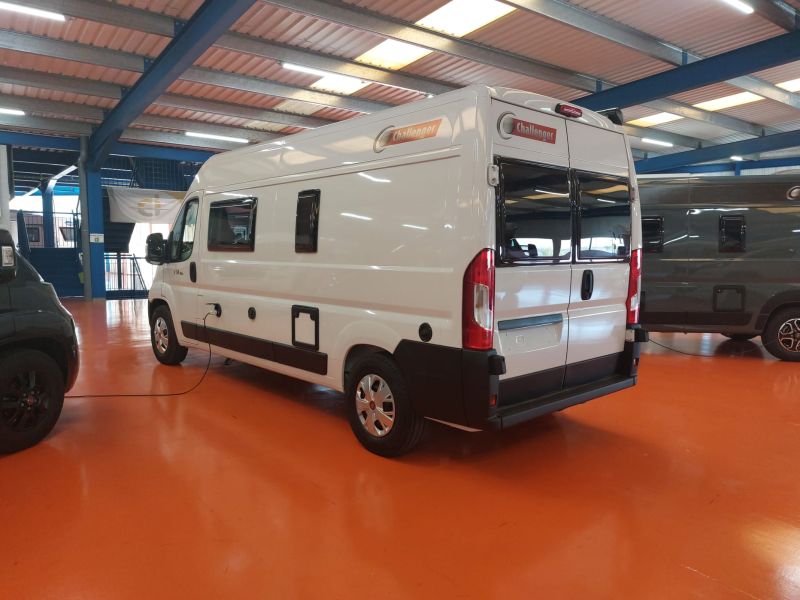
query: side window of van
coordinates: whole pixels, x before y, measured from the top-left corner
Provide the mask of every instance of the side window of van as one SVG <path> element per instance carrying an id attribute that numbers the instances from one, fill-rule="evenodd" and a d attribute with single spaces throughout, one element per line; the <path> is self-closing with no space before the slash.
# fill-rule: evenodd
<path id="1" fill-rule="evenodd" d="M 170 248 L 170 260 L 173 262 L 181 262 L 189 259 L 192 255 L 199 203 L 197 199 L 192 199 L 186 203 L 179 214 L 174 228 L 172 234 L 172 240 Z"/>
<path id="2" fill-rule="evenodd" d="M 317 252 L 320 203 L 320 190 L 307 190 L 301 191 L 298 195 L 296 214 L 295 247 L 295 251 L 299 253 L 312 253 Z"/>
<path id="3" fill-rule="evenodd" d="M 724 253 L 741 252 L 745 252 L 746 246 L 746 225 L 744 216 L 722 215 L 719 221 L 719 252 Z"/>
<path id="4" fill-rule="evenodd" d="M 497 246 L 501 262 L 506 263 L 545 261 L 551 263 L 572 260 L 572 209 L 570 197 L 568 170 L 513 162 L 504 162 L 501 166 L 501 185 L 497 208 L 498 212 Z"/>
<path id="5" fill-rule="evenodd" d="M 254 251 L 257 199 L 250 197 L 218 201 L 210 203 L 208 234 L 208 251 Z"/>
<path id="6" fill-rule="evenodd" d="M 642 245 L 644 253 L 659 253 L 663 252 L 664 238 L 664 221 L 662 216 L 647 216 L 642 218 Z"/>
<path id="7" fill-rule="evenodd" d="M 577 173 L 579 189 L 578 232 L 579 236 L 578 251 L 578 258 L 583 260 L 602 259 L 627 259 L 630 255 L 631 221 L 630 191 L 627 181 L 605 176 Z"/>

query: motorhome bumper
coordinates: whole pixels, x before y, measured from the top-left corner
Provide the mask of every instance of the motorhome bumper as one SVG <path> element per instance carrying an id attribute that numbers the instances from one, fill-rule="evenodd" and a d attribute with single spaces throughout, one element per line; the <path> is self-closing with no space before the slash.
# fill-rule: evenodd
<path id="1" fill-rule="evenodd" d="M 635 385 L 638 369 L 641 345 L 647 338 L 647 332 L 636 328 L 632 333 L 633 341 L 626 342 L 623 352 L 561 369 L 523 376 L 525 386 L 502 384 L 499 376 L 505 372 L 505 360 L 494 351 L 472 351 L 407 340 L 401 342 L 394 354 L 405 378 L 409 394 L 416 411 L 425 417 L 477 429 L 502 428 L 599 397 Z"/>

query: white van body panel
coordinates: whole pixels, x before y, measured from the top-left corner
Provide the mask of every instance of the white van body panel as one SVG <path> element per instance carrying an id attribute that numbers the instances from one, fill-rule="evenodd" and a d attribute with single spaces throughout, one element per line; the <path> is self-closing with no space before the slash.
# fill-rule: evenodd
<path id="1" fill-rule="evenodd" d="M 315 372 L 212 342 L 213 352 L 342 391 L 347 355 L 356 346 L 372 346 L 392 355 L 405 340 L 419 344 L 422 324 L 431 326 L 430 347 L 462 349 L 462 294 L 464 273 L 471 260 L 484 249 L 496 247 L 496 190 L 487 177 L 497 156 L 567 169 L 580 169 L 628 178 L 636 189 L 628 144 L 620 129 L 598 114 L 587 111 L 574 120 L 555 113 L 556 100 L 527 92 L 475 85 L 449 94 L 211 157 L 198 173 L 185 198 L 200 198 L 200 212 L 192 255 L 188 261 L 196 265 L 197 284 L 187 282 L 187 264 L 170 263 L 160 266 L 149 299 L 169 304 L 181 345 L 207 347 L 202 339 L 185 335 L 184 324 L 206 327 L 249 344 L 265 340 L 292 351 L 308 341 L 313 325 L 297 321 L 292 339 L 292 307 L 308 306 L 319 310 L 317 359 L 324 354 L 327 368 Z M 599 280 L 593 300 L 580 304 L 580 283 L 575 264 L 535 264 L 496 269 L 494 350 L 506 360 L 501 381 L 623 351 L 628 263 L 597 265 Z M 210 205 L 218 201 L 249 197 L 257 199 L 254 249 L 246 253 L 208 250 Z M 299 192 L 320 189 L 318 252 L 295 252 L 295 218 Z M 500 331 L 498 322 L 561 314 L 561 322 Z M 520 135 L 508 135 L 508 118 L 520 120 Z M 639 248 L 640 230 L 635 216 L 631 248 Z M 214 304 L 221 306 L 221 315 L 208 314 Z M 541 129 L 527 131 L 525 123 L 536 123 Z"/>

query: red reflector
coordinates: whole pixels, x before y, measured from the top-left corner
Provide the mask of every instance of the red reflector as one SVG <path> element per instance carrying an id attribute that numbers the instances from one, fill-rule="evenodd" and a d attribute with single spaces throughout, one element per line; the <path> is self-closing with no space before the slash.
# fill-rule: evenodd
<path id="1" fill-rule="evenodd" d="M 626 303 L 627 313 L 627 324 L 632 325 L 637 324 L 639 320 L 639 315 L 641 292 L 641 278 L 642 272 L 641 253 L 641 249 L 636 249 L 631 253 L 628 295 Z"/>
<path id="2" fill-rule="evenodd" d="M 492 407 L 496 407 L 497 405 L 497 396 L 498 395 L 494 394 L 490 396 L 489 402 L 489 406 Z"/>
<path id="3" fill-rule="evenodd" d="M 557 113 L 567 117 L 574 118 L 578 118 L 582 116 L 583 112 L 580 108 L 569 105 L 562 104 L 558 104 L 555 109 Z"/>

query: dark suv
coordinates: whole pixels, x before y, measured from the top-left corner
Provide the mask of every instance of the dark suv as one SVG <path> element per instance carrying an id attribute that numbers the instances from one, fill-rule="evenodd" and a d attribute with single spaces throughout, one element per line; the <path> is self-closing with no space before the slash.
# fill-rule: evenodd
<path id="1" fill-rule="evenodd" d="M 0 453 L 14 452 L 32 446 L 44 438 L 54 427 L 61 412 L 65 392 L 73 386 L 79 369 L 79 357 L 74 323 L 72 317 L 59 301 L 52 285 L 45 283 L 33 267 L 15 251 L 12 237 L 8 231 L 0 229 Z"/>

